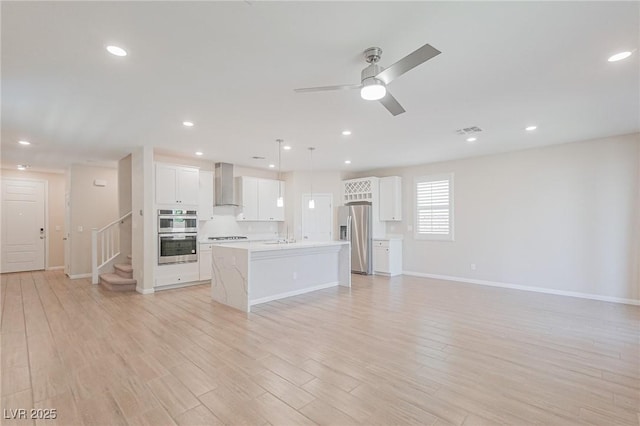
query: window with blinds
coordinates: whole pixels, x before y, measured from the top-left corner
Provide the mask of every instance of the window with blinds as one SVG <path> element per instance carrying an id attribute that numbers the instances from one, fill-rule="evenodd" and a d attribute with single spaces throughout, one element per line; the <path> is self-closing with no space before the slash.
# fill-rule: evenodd
<path id="1" fill-rule="evenodd" d="M 417 178 L 415 182 L 416 210 L 415 237 L 419 239 L 442 240 L 453 241 L 453 174 L 448 174 L 444 175 L 436 175 Z"/>

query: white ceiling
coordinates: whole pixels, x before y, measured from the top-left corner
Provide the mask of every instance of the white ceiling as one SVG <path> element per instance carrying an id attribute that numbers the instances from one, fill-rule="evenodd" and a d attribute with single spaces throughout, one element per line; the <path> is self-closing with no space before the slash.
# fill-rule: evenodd
<path id="1" fill-rule="evenodd" d="M 115 161 L 143 144 L 189 156 L 201 149 L 206 159 L 262 168 L 277 158 L 277 137 L 295 148 L 283 154 L 283 170 L 309 168 L 308 146 L 316 146 L 313 168 L 357 170 L 431 162 L 640 131 L 638 52 L 622 62 L 606 62 L 611 53 L 638 48 L 640 2 L 599 2 L 133 2 L 2 2 L 2 163 L 13 167 L 20 162 L 43 168 L 61 168 L 71 163 Z M 295 94 L 294 88 L 359 82 L 359 73 L 365 65 L 360 52 L 371 45 L 383 48 L 381 64 L 387 66 L 428 42 L 443 53 L 391 83 L 389 89 L 408 112 L 393 118 L 379 103 L 361 100 L 358 91 Z M 475 125 L 485 129 L 472 145 L 454 130 Z M 112 56 L 103 48 L 110 43 L 124 47 L 130 54 L 124 58 Z M 20 138 L 34 143 L 27 149 L 16 145 Z M 534 133 L 522 130 L 531 123 L 540 126 Z M 194 128 L 184 128 L 182 120 L 194 120 Z M 344 128 L 354 132 L 349 138 L 340 134 Z M 253 155 L 266 156 L 267 160 L 252 160 Z"/>

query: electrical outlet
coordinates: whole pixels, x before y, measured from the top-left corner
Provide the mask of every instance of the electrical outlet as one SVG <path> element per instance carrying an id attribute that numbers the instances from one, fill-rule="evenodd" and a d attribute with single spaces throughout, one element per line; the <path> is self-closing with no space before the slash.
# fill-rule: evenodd
<path id="1" fill-rule="evenodd" d="M 470 265 L 470 269 L 474 271 L 476 270 L 476 265 L 475 263 L 471 263 Z"/>

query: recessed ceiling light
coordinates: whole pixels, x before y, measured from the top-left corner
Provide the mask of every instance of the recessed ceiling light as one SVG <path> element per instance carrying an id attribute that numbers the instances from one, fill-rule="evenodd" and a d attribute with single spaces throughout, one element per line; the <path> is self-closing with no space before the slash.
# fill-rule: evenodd
<path id="1" fill-rule="evenodd" d="M 23 140 L 21 140 L 17 142 L 21 145 L 22 145 L 26 146 L 31 144 L 30 142 Z"/>
<path id="2" fill-rule="evenodd" d="M 123 57 L 127 55 L 127 53 L 123 48 L 116 46 L 111 45 L 106 47 L 106 50 L 113 55 Z"/>
<path id="3" fill-rule="evenodd" d="M 195 155 L 200 156 L 204 155 L 203 154 L 203 152 L 199 151 L 195 152 Z"/>
<path id="4" fill-rule="evenodd" d="M 630 55 L 631 57 L 632 52 L 628 51 L 624 51 L 613 55 L 608 58 L 608 61 L 611 62 L 619 61 L 628 58 Z"/>
<path id="5" fill-rule="evenodd" d="M 292 146 L 287 145 L 283 146 L 283 149 L 286 150 L 290 150 L 293 148 L 291 147 Z"/>
<path id="6" fill-rule="evenodd" d="M 527 131 L 532 131 L 537 129 L 537 126 L 531 125 L 533 126 L 529 126 L 524 129 Z"/>
<path id="7" fill-rule="evenodd" d="M 194 125 L 194 123 L 190 121 L 183 121 L 183 123 L 182 124 L 187 127 L 193 127 Z"/>
<path id="8" fill-rule="evenodd" d="M 343 163 L 347 164 L 351 164 L 351 160 L 345 160 L 345 162 Z"/>
<path id="9" fill-rule="evenodd" d="M 275 164 L 269 164 L 268 167 L 271 168 L 275 168 Z"/>
<path id="10" fill-rule="evenodd" d="M 18 170 L 22 170 L 23 171 L 25 170 L 30 166 L 26 165 L 19 165 L 17 166 Z"/>
<path id="11" fill-rule="evenodd" d="M 343 132 L 342 130 L 342 135 L 344 136 L 348 136 L 352 134 L 353 133 L 349 130 L 344 130 Z"/>
<path id="12" fill-rule="evenodd" d="M 474 137 L 469 137 L 471 138 L 467 138 L 466 141 L 469 142 L 474 142 L 478 139 Z"/>

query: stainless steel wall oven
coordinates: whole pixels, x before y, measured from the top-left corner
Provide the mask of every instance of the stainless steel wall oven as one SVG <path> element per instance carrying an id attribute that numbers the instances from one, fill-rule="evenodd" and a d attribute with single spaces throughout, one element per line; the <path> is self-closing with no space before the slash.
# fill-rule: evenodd
<path id="1" fill-rule="evenodd" d="M 197 262 L 198 258 L 197 212 L 192 210 L 158 210 L 158 265 L 180 263 Z"/>

